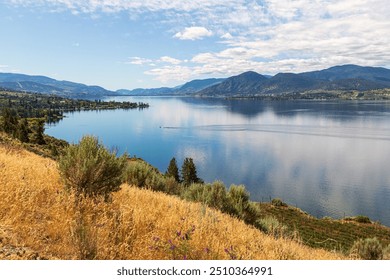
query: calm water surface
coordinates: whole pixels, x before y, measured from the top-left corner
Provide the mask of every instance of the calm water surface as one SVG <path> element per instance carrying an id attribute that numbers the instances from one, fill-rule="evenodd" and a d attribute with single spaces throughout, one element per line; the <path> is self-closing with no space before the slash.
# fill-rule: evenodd
<path id="1" fill-rule="evenodd" d="M 192 157 L 198 169 L 198 175 L 206 181 L 222 180 L 228 187 L 232 183 L 245 185 L 250 192 L 252 200 L 267 201 L 271 198 L 279 197 L 291 205 L 297 206 L 317 217 L 329 216 L 337 218 L 355 215 L 364 215 L 390 226 L 390 103 L 382 102 L 313 102 L 291 101 L 217 100 L 209 99 L 154 97 L 145 98 L 119 97 L 115 99 L 148 102 L 152 107 L 141 111 L 135 110 L 123 110 L 73 113 L 55 126 L 47 127 L 46 132 L 50 135 L 76 143 L 84 134 L 95 134 L 109 147 L 116 147 L 120 153 L 126 151 L 130 154 L 143 158 L 164 172 L 171 158 L 175 156 L 180 166 L 185 157 Z"/>

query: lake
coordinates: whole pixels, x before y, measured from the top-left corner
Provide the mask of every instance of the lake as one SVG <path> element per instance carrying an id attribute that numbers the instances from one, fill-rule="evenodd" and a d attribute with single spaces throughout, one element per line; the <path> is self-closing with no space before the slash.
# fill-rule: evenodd
<path id="1" fill-rule="evenodd" d="M 72 142 L 78 142 L 83 135 L 89 134 L 96 135 L 108 148 L 117 148 L 119 153 L 127 152 L 132 156 L 141 157 L 165 173 L 171 157 L 176 157 L 180 169 L 184 157 L 192 157 L 197 167 L 198 176 L 208 182 L 221 179 L 228 187 L 232 184 L 244 184 L 255 201 L 267 201 L 276 197 L 319 218 L 326 216 L 341 218 L 345 216 L 365 215 L 388 226 L 390 221 L 390 102 L 322 101 L 274 101 L 160 97 L 115 97 L 117 101 L 126 100 L 148 102 L 151 108 L 142 110 L 91 111 L 69 113 L 60 123 L 46 128 L 46 134 Z"/>

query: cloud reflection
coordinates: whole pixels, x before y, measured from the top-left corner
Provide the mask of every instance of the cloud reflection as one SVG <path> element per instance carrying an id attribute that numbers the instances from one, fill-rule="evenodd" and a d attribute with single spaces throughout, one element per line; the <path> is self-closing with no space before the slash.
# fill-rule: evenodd
<path id="1" fill-rule="evenodd" d="M 88 129 L 103 139 L 108 146 L 117 146 L 150 162 L 164 172 L 170 159 L 175 156 L 179 163 L 186 157 L 193 157 L 198 169 L 198 175 L 207 181 L 222 180 L 228 186 L 232 183 L 246 185 L 253 200 L 268 201 L 270 197 L 279 197 L 291 204 L 297 206 L 318 217 L 326 216 L 341 217 L 345 215 L 367 215 L 390 226 L 390 174 L 387 169 L 390 164 L 390 139 L 389 104 L 353 103 L 282 102 L 240 101 L 164 98 L 150 98 L 136 101 L 150 102 L 151 106 L 147 111 L 120 111 L 100 112 L 98 118 L 90 112 L 76 113 L 48 131 L 53 136 L 63 135 L 65 139 L 84 130 L 86 127 L 78 127 L 76 123 L 91 122 Z M 243 114 L 248 106 L 252 107 L 249 114 Z M 99 125 L 93 125 L 98 119 Z"/>

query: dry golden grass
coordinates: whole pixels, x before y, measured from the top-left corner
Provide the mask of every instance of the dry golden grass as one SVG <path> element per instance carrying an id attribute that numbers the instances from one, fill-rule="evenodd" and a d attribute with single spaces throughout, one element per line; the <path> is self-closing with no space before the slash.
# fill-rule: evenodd
<path id="1" fill-rule="evenodd" d="M 33 154 L 23 150 L 0 144 L 0 247 L 24 248 L 37 253 L 41 257 L 53 259 L 225 259 L 338 259 L 343 257 L 327 251 L 308 248 L 293 240 L 281 239 L 277 240 L 268 236 L 236 219 L 198 204 L 186 202 L 175 197 L 123 185 L 121 190 L 113 195 L 111 203 L 88 199 L 78 199 L 71 193 L 65 191 L 58 172 L 56 162 Z M 3 253 L 0 258 L 6 258 Z M 14 258 L 9 254 L 8 258 Z"/>

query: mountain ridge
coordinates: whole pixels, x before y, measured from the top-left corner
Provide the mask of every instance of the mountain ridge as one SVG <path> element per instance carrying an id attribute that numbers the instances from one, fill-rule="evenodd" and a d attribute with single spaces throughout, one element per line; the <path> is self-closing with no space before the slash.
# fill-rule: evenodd
<path id="1" fill-rule="evenodd" d="M 31 75 L 12 73 L 0 73 L 0 88 L 11 90 L 35 93 L 52 94 L 58 95 L 63 97 L 78 98 L 88 98 L 115 95 L 115 92 L 107 90 L 102 87 L 95 85 L 86 85 L 81 83 L 77 83 L 69 81 L 61 81 L 49 77 L 38 75 Z"/>
<path id="2" fill-rule="evenodd" d="M 366 67 L 348 64 L 344 65 L 336 66 L 321 70 L 309 72 L 297 73 L 279 73 L 274 76 L 257 83 L 253 86 L 242 91 L 233 90 L 244 86 L 238 84 L 232 85 L 232 83 L 237 83 L 236 76 L 228 78 L 217 87 L 212 87 L 197 93 L 200 96 L 247 96 L 295 94 L 310 91 L 349 91 L 362 91 L 382 89 L 390 87 L 390 70 L 382 67 Z M 246 73 L 253 75 L 251 72 L 246 72 L 240 75 L 247 75 Z"/>
<path id="3" fill-rule="evenodd" d="M 53 94 L 73 98 L 98 98 L 106 96 L 124 95 L 139 96 L 161 96 L 165 95 L 182 96 L 228 97 L 263 96 L 278 96 L 288 94 L 294 94 L 306 92 L 353 91 L 366 91 L 390 88 L 390 69 L 382 67 L 361 66 L 350 64 L 334 66 L 326 69 L 299 73 L 279 73 L 273 76 L 263 75 L 253 71 L 249 71 L 226 78 L 196 79 L 175 87 L 145 88 L 139 88 L 131 90 L 123 89 L 115 91 L 110 91 L 98 86 L 89 86 L 84 84 L 65 81 L 60 81 L 44 76 L 33 76 L 22 74 L 0 73 L 0 88 L 12 90 L 48 94 Z"/>

